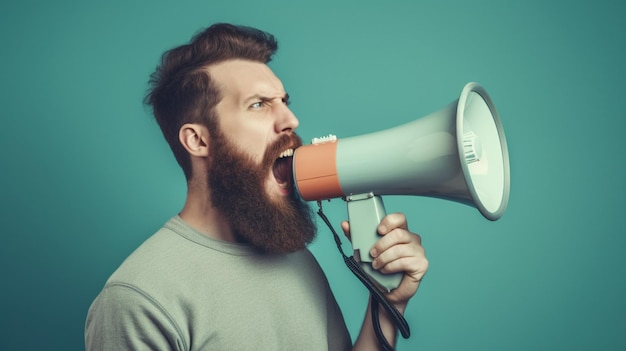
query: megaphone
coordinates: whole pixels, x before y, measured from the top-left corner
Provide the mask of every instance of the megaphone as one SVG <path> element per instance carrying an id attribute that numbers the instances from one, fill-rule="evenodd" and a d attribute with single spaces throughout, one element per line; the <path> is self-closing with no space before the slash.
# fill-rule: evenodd
<path id="1" fill-rule="evenodd" d="M 411 122 L 385 130 L 363 135 L 339 139 L 332 135 L 314 140 L 312 144 L 299 147 L 293 157 L 293 176 L 297 191 L 302 199 L 309 201 L 343 198 L 347 203 L 352 245 L 355 258 L 364 270 L 385 290 L 390 291 L 399 285 L 403 274 L 383 274 L 371 267 L 372 258 L 368 252 L 379 238 L 376 228 L 386 214 L 381 195 L 407 195 L 435 197 L 476 207 L 485 218 L 494 221 L 502 216 L 508 204 L 510 185 L 509 160 L 506 140 L 499 116 L 491 99 L 482 86 L 472 82 L 465 85 L 458 99 L 442 109 Z"/>

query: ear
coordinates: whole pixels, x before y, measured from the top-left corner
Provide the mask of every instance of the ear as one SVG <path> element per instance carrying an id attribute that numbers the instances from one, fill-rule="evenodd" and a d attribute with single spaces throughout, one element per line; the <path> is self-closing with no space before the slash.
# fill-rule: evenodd
<path id="1" fill-rule="evenodd" d="M 208 156 L 209 136 L 208 130 L 204 125 L 188 123 L 182 126 L 179 131 L 179 141 L 191 156 L 204 157 Z"/>

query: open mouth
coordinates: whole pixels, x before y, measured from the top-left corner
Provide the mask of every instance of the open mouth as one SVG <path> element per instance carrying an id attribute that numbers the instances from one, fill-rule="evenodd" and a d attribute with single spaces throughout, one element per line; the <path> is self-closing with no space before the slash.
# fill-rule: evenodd
<path id="1" fill-rule="evenodd" d="M 280 188 L 288 190 L 290 185 L 292 182 L 292 165 L 294 150 L 292 147 L 283 151 L 275 161 L 273 165 L 273 173 L 274 177 Z"/>

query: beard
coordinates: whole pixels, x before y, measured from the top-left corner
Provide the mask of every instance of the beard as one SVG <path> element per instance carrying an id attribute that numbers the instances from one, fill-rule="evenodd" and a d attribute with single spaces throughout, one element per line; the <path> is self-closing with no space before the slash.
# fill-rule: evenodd
<path id="1" fill-rule="evenodd" d="M 292 180 L 288 182 L 291 192 L 286 196 L 272 201 L 266 189 L 267 176 L 271 176 L 272 166 L 282 151 L 287 148 L 295 148 L 303 143 L 296 134 L 284 136 L 268 148 L 260 164 L 256 163 L 229 141 L 221 131 L 217 130 L 210 138 L 210 150 L 208 182 L 211 204 L 218 209 L 231 226 L 237 241 L 251 245 L 264 253 L 290 253 L 304 248 L 315 238 L 316 226 L 312 216 L 312 212 L 307 203 L 297 196 Z"/>

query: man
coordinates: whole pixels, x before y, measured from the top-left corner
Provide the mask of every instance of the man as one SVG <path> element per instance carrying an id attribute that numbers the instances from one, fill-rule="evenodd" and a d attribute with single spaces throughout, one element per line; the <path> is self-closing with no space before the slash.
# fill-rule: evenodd
<path id="1" fill-rule="evenodd" d="M 194 37 L 190 43 L 170 50 L 151 78 L 152 89 L 146 98 L 187 180 L 188 192 L 183 209 L 128 257 L 108 281 L 89 309 L 85 333 L 86 349 L 91 350 L 315 350 L 378 349 L 369 311 L 356 342 L 352 345 L 344 320 L 323 273 L 305 246 L 313 240 L 316 228 L 308 206 L 299 199 L 292 184 L 291 157 L 301 142 L 294 132 L 299 123 L 288 107 L 289 98 L 280 81 L 267 66 L 277 48 L 275 37 L 255 29 L 217 23 Z M 428 267 L 419 236 L 408 231 L 405 217 L 401 214 L 391 214 L 383 219 L 379 228 L 381 238 L 373 248 L 374 267 L 383 272 L 406 272 L 401 285 L 386 296 L 402 312 Z M 387 339 L 393 342 L 396 333 L 386 314 L 381 312 L 381 324 Z M 341 227 L 349 236 L 349 223 L 343 222 Z"/>

